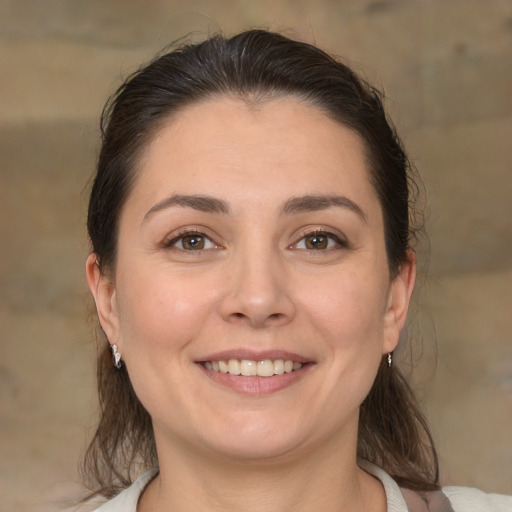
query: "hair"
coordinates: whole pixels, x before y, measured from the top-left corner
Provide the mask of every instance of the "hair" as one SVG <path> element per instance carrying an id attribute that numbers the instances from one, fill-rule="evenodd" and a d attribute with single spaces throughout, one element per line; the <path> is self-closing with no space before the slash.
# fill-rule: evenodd
<path id="1" fill-rule="evenodd" d="M 138 163 L 144 150 L 163 124 L 187 106 L 213 97 L 226 96 L 241 98 L 249 104 L 285 96 L 295 97 L 322 110 L 328 117 L 354 130 L 364 143 L 370 179 L 382 207 L 387 258 L 391 277 L 397 273 L 401 265 L 408 260 L 412 242 L 416 235 L 414 198 L 416 189 L 414 174 L 397 133 L 383 108 L 383 94 L 357 75 L 350 68 L 314 46 L 263 30 L 250 30 L 229 38 L 217 34 L 198 44 L 185 44 L 159 56 L 128 78 L 106 104 L 101 119 L 102 144 L 90 198 L 87 225 L 93 251 L 96 255 L 101 272 L 107 274 L 115 271 L 119 216 L 136 180 Z M 357 455 L 382 467 L 403 487 L 424 491 L 438 489 L 438 461 L 431 434 L 408 384 L 396 366 L 389 369 L 383 359 L 373 386 L 361 407 Z M 96 492 L 110 498 L 131 483 L 134 475 L 140 467 L 156 467 L 158 463 L 151 418 L 134 393 L 125 365 L 118 371 L 112 364 L 108 345 L 102 338 L 98 354 L 97 371 L 100 406 L 99 425 L 84 458 L 83 471 L 86 482 Z"/>

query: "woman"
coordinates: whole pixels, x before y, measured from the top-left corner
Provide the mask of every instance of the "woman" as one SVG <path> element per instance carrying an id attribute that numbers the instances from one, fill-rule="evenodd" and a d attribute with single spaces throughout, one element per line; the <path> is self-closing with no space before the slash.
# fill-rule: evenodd
<path id="1" fill-rule="evenodd" d="M 415 282 L 416 259 L 411 244 L 414 234 L 410 167 L 397 135 L 387 120 L 378 93 L 346 67 L 314 47 L 263 31 L 249 31 L 229 39 L 217 37 L 167 53 L 131 77 L 118 91 L 103 117 L 103 141 L 89 207 L 88 227 L 93 250 L 87 261 L 87 278 L 106 339 L 99 356 L 100 424 L 86 457 L 86 472 L 99 494 L 112 499 L 98 510 L 130 512 L 200 510 L 387 511 L 512 510 L 511 500 L 471 490 L 439 489 L 437 457 L 428 428 L 393 360 Z M 131 486 L 133 474 L 146 470 Z"/>

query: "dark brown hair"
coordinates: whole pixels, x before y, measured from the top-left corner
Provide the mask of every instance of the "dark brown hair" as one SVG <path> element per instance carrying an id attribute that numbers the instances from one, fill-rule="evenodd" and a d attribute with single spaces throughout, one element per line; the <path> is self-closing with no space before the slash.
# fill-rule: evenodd
<path id="1" fill-rule="evenodd" d="M 393 277 L 407 258 L 415 228 L 410 221 L 414 211 L 412 170 L 396 132 L 384 111 L 381 93 L 360 78 L 349 68 L 314 46 L 263 30 L 251 30 L 229 38 L 214 36 L 201 43 L 184 45 L 160 56 L 126 80 L 107 104 L 102 115 L 102 144 L 90 199 L 87 225 L 92 246 L 102 273 L 114 272 L 115 268 L 119 214 L 133 186 L 141 153 L 164 122 L 185 107 L 213 96 L 233 95 L 251 103 L 288 95 L 294 96 L 322 110 L 331 118 L 354 130 L 364 142 L 370 177 L 383 211 L 388 266 Z M 389 368 L 382 360 L 375 383 L 361 407 L 358 446 L 358 456 L 382 466 L 400 485 L 417 490 L 431 490 L 438 487 L 437 457 L 429 430 L 406 381 L 395 366 Z M 98 357 L 98 380 L 100 403 L 100 419 L 98 428 L 85 456 L 84 473 L 90 486 L 109 498 L 128 485 L 139 467 L 156 467 L 158 463 L 150 417 L 134 394 L 125 365 L 119 370 L 113 367 L 107 343 L 102 339 Z"/>

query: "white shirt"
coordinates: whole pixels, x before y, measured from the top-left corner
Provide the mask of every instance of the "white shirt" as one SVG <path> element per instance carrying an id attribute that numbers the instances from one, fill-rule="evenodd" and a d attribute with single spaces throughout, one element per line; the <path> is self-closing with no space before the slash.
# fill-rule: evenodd
<path id="1" fill-rule="evenodd" d="M 449 500 L 454 512 L 512 512 L 512 496 L 485 493 L 477 489 L 460 487 L 443 487 L 442 491 Z M 138 500 L 144 489 L 156 473 L 156 469 L 142 474 L 133 484 L 118 495 L 98 508 L 93 512 L 136 512 Z M 396 482 L 382 469 L 365 461 L 361 465 L 363 469 L 380 480 L 384 488 L 387 502 L 387 512 L 415 512 L 408 509 L 401 491 Z"/>

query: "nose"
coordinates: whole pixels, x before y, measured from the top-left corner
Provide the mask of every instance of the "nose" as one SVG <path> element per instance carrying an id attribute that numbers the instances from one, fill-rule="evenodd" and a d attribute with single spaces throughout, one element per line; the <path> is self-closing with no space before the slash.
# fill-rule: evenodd
<path id="1" fill-rule="evenodd" d="M 273 327 L 287 324 L 293 318 L 295 311 L 295 306 L 290 293 L 290 283 L 286 271 L 272 250 L 264 251 L 260 249 L 256 251 L 244 250 L 230 262 L 229 269 L 228 285 L 221 306 L 221 314 L 227 322 L 244 324 L 253 328 Z"/>

